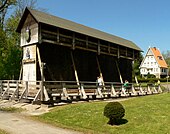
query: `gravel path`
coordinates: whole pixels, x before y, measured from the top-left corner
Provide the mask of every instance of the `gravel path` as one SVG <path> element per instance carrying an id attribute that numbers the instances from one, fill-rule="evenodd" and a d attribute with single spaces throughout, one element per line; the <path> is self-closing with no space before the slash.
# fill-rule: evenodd
<path id="1" fill-rule="evenodd" d="M 35 121 L 29 119 L 24 117 L 25 116 L 14 114 L 16 113 L 12 113 L 0 112 L 0 128 L 10 133 L 11 134 L 81 134 L 80 132 L 72 131 L 73 130 L 64 129 L 56 127 L 50 126 L 50 125 Z"/>
<path id="2" fill-rule="evenodd" d="M 51 109 L 49 108 L 48 108 L 44 105 L 34 105 L 26 103 L 19 103 L 14 101 L 10 101 L 5 100 L 1 101 L 0 102 L 0 107 L 14 107 L 26 109 L 26 110 L 21 113 L 16 113 L 4 112 L 0 111 L 0 129 L 4 130 L 10 133 L 11 134 L 82 134 L 81 132 L 73 131 L 74 130 L 65 129 L 46 124 L 41 122 L 32 120 L 26 117 L 26 116 L 33 115 L 39 115 L 49 111 Z"/>

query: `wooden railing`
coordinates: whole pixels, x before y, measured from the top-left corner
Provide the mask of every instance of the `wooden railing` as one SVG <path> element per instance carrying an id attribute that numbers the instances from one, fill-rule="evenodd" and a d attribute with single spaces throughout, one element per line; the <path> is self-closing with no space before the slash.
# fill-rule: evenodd
<path id="1" fill-rule="evenodd" d="M 28 81 L 8 80 L 1 80 L 0 83 L 0 98 L 3 99 L 8 99 L 23 100 L 30 100 L 30 102 L 44 102 L 53 101 L 51 102 L 66 100 L 78 100 L 101 99 L 106 98 L 121 97 L 136 96 L 141 95 L 145 95 L 157 93 L 161 93 L 162 91 L 160 87 L 160 85 L 149 84 L 145 86 L 143 86 L 139 84 L 138 85 L 131 83 L 128 84 L 128 87 L 125 88 L 122 83 L 114 82 L 106 82 L 105 81 L 104 86 L 98 86 L 98 83 L 94 82 L 81 81 L 78 83 L 75 81 Z"/>

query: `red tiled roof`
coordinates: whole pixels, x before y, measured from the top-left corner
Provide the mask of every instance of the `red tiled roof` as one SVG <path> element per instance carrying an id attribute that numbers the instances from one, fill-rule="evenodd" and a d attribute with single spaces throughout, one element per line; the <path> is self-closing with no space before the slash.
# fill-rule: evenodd
<path id="1" fill-rule="evenodd" d="M 168 68 L 168 67 L 165 60 L 164 59 L 162 55 L 159 50 L 155 47 L 149 49 L 153 50 L 152 51 L 154 55 L 156 60 L 160 67 L 167 68 Z"/>

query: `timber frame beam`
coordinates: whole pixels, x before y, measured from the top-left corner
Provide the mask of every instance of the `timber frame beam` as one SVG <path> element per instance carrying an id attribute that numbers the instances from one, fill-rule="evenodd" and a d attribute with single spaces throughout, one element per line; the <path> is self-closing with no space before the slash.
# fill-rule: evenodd
<path id="1" fill-rule="evenodd" d="M 48 26 L 50 25 L 41 24 L 41 30 L 39 30 L 40 34 L 39 35 L 39 43 L 49 43 L 64 46 L 69 47 L 74 50 L 75 49 L 80 49 L 88 51 L 90 51 L 98 53 L 98 55 L 103 54 L 108 55 L 115 56 L 119 58 L 124 58 L 128 59 L 133 60 L 138 57 L 138 54 L 139 52 L 130 48 L 116 44 L 100 39 L 92 37 L 79 33 L 56 27 Z"/>

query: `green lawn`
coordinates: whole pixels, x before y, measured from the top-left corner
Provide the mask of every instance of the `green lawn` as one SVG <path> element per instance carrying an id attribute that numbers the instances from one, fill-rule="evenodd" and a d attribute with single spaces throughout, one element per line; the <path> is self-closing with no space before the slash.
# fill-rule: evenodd
<path id="1" fill-rule="evenodd" d="M 126 113 L 124 119 L 127 122 L 118 126 L 111 126 L 107 124 L 108 119 L 107 118 L 103 116 L 103 112 L 105 105 L 109 102 L 100 101 L 102 102 L 88 102 L 75 104 L 71 104 L 64 106 L 60 106 L 56 107 L 50 112 L 40 116 L 36 117 L 37 118 L 42 121 L 44 121 L 52 124 L 58 126 L 66 128 L 73 128 L 71 129 L 82 131 L 89 134 L 98 134 L 102 133 L 107 134 L 168 134 L 170 131 L 170 94 L 167 93 L 163 94 L 153 95 L 141 97 L 129 99 L 130 100 L 122 101 L 121 103 L 124 107 L 126 111 Z"/>

